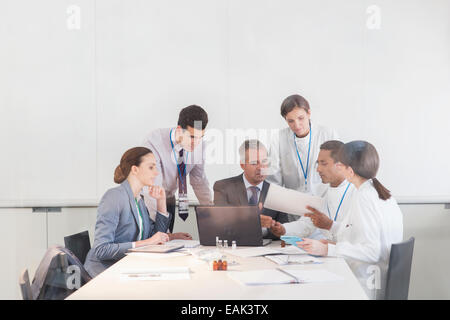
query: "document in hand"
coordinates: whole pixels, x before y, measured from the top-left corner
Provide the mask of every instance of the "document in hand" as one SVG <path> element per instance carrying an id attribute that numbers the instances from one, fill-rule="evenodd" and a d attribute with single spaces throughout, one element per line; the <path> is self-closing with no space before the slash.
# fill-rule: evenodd
<path id="1" fill-rule="evenodd" d="M 306 209 L 306 206 L 310 206 L 319 210 L 322 211 L 324 207 L 325 203 L 323 198 L 317 196 L 313 196 L 308 194 L 299 192 L 291 189 L 284 188 L 280 186 L 271 183 L 264 203 L 264 207 L 270 209 L 291 214 L 298 215 L 302 215 L 306 213 L 310 212 L 310 210 Z"/>

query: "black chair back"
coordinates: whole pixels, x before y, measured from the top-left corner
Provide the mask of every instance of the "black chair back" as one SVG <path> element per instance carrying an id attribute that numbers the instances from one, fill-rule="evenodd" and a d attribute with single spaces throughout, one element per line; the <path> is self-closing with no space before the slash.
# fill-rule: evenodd
<path id="1" fill-rule="evenodd" d="M 84 265 L 86 257 L 91 247 L 90 240 L 88 231 L 84 231 L 79 233 L 64 237 L 65 247 L 71 251 L 80 261 Z"/>
<path id="2" fill-rule="evenodd" d="M 411 237 L 409 240 L 396 244 L 392 244 L 391 248 L 386 287 L 385 296 L 385 300 L 407 300 L 408 296 L 411 270 L 413 255 L 415 238 Z"/>

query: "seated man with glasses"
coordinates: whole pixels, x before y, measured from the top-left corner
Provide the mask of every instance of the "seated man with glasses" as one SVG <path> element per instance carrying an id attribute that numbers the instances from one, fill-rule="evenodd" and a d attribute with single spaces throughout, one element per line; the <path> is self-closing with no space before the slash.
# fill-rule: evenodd
<path id="1" fill-rule="evenodd" d="M 262 207 L 270 184 L 265 181 L 269 164 L 267 151 L 264 145 L 257 140 L 246 140 L 239 149 L 240 159 L 240 165 L 244 172 L 237 176 L 217 181 L 214 185 L 214 204 L 217 206 L 249 206 L 253 205 L 258 206 L 261 219 L 261 225 L 263 228 L 263 237 L 276 240 L 279 238 L 270 232 L 269 228 L 273 227 L 276 222 L 283 223 L 288 222 L 287 214 Z"/>

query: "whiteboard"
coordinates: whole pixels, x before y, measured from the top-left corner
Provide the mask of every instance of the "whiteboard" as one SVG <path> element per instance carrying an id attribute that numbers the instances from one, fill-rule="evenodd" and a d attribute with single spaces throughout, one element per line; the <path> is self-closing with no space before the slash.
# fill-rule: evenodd
<path id="1" fill-rule="evenodd" d="M 329 0 L 309 1 L 291 0 L 273 1 L 249 0 L 245 1 L 177 0 L 168 1 L 118 0 L 78 1 L 80 29 L 69 29 L 67 23 L 73 16 L 72 1 L 46 0 L 40 2 L 7 0 L 0 3 L 0 39 L 0 86 L 2 170 L 0 174 L 0 205 L 95 205 L 107 189 L 114 186 L 113 173 L 124 151 L 141 143 L 150 130 L 175 126 L 181 108 L 191 104 L 201 105 L 209 114 L 207 139 L 215 143 L 214 134 L 224 133 L 224 158 L 236 152 L 244 137 L 228 138 L 227 130 L 240 129 L 269 143 L 270 137 L 258 134 L 287 126 L 278 112 L 282 101 L 289 94 L 299 93 L 310 101 L 313 122 L 336 129 L 344 142 L 359 139 L 368 140 L 376 146 L 381 158 L 379 178 L 401 202 L 450 202 L 450 185 L 443 177 L 450 177 L 449 152 L 450 84 L 450 1 L 403 0 L 391 1 Z M 241 173 L 238 163 L 207 164 L 206 171 L 212 187 L 214 181 Z"/>

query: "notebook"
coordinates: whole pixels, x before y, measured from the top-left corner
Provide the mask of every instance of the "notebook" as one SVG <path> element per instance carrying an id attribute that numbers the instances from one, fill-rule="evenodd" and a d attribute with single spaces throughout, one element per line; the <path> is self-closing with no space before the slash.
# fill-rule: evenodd
<path id="1" fill-rule="evenodd" d="M 171 252 L 185 247 L 184 246 L 183 244 L 171 245 L 163 244 L 165 245 L 149 245 L 141 247 L 129 249 L 128 251 L 130 252 L 134 252 L 163 253 Z"/>
<path id="2" fill-rule="evenodd" d="M 187 240 L 179 239 L 175 239 L 170 241 L 169 241 L 165 244 L 168 245 L 183 245 L 185 249 L 186 248 L 194 248 L 200 245 L 200 242 L 197 240 Z"/>

